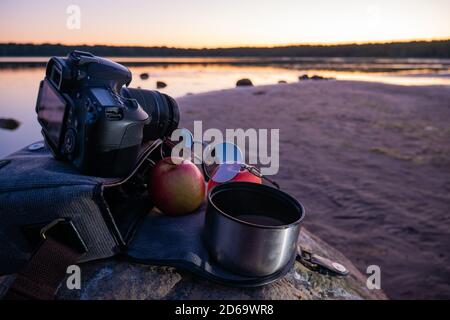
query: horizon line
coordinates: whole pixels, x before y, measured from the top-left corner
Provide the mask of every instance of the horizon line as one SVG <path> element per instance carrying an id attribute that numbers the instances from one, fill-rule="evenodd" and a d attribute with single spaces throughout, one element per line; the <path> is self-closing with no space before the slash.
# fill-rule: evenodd
<path id="1" fill-rule="evenodd" d="M 269 45 L 259 45 L 249 46 L 243 45 L 227 46 L 209 47 L 207 46 L 181 47 L 162 45 L 154 45 L 152 46 L 140 44 L 105 44 L 97 43 L 95 44 L 83 43 L 37 42 L 16 42 L 12 41 L 4 42 L 0 42 L 0 45 L 32 45 L 39 46 L 48 45 L 71 46 L 84 46 L 93 47 L 98 46 L 124 48 L 124 47 L 147 48 L 166 48 L 171 49 L 194 50 L 207 50 L 226 49 L 249 48 L 261 49 L 274 48 L 294 47 L 299 46 L 320 46 L 331 47 L 335 46 L 358 45 L 394 44 L 403 43 L 428 42 L 435 42 L 450 41 L 450 37 L 442 38 L 422 39 L 424 38 L 412 39 L 388 40 L 352 42 L 339 42 L 317 43 L 297 43 Z"/>

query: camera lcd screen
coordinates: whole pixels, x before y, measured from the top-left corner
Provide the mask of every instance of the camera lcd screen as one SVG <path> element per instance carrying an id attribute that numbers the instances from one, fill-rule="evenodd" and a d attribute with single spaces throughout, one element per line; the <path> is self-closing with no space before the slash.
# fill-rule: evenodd
<path id="1" fill-rule="evenodd" d="M 44 80 L 41 88 L 39 96 L 38 109 L 38 118 L 46 133 L 51 142 L 57 147 L 59 146 L 60 139 L 63 123 L 66 104 L 64 100 L 48 81 Z"/>

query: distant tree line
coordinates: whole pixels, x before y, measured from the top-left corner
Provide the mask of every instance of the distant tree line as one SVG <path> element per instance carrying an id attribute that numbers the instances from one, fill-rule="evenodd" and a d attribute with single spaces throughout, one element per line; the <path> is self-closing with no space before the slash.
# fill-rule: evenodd
<path id="1" fill-rule="evenodd" d="M 64 55 L 75 49 L 90 52 L 97 55 L 106 56 L 141 57 L 170 56 L 205 57 L 375 57 L 398 58 L 450 58 L 450 39 L 440 41 L 425 41 L 381 43 L 335 45 L 304 45 L 269 47 L 248 47 L 201 49 L 191 49 L 164 47 L 115 46 L 97 45 L 93 46 L 81 45 L 76 46 L 57 44 L 34 44 L 0 43 L 0 56 L 43 56 Z"/>

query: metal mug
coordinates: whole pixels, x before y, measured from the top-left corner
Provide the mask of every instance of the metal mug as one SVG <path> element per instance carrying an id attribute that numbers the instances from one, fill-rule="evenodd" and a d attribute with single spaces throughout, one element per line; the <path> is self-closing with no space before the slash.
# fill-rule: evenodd
<path id="1" fill-rule="evenodd" d="M 243 182 L 229 182 L 214 187 L 208 195 L 204 229 L 204 241 L 212 257 L 223 267 L 241 275 L 259 277 L 271 275 L 282 269 L 291 261 L 296 254 L 297 242 L 300 230 L 300 223 L 306 212 L 301 204 L 288 194 L 275 188 L 260 184 Z"/>

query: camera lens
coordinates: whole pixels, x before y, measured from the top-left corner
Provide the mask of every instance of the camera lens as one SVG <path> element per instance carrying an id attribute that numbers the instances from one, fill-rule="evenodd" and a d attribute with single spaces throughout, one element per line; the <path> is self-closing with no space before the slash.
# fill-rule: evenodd
<path id="1" fill-rule="evenodd" d="M 151 120 L 144 128 L 144 142 L 161 138 L 169 137 L 178 126 L 179 122 L 179 110 L 176 101 L 168 95 L 156 91 L 130 88 L 123 88 L 121 93 L 124 97 L 137 100 L 139 104 L 148 114 Z"/>

